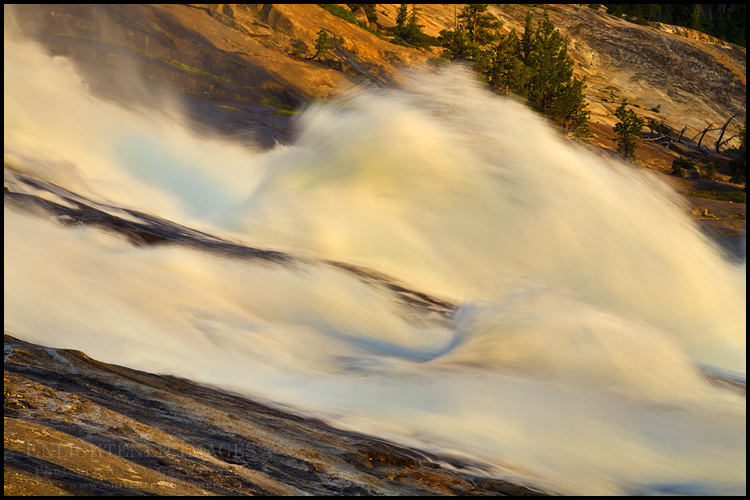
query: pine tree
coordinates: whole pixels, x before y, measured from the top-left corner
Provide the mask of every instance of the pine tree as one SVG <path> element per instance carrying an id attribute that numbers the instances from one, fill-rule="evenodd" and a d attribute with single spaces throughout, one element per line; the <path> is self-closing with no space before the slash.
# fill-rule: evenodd
<path id="1" fill-rule="evenodd" d="M 534 35 L 533 18 L 531 11 L 528 11 L 525 20 L 525 25 L 524 32 L 521 39 L 521 56 L 522 60 L 526 66 L 531 66 L 531 55 L 533 51 L 533 37 Z"/>
<path id="2" fill-rule="evenodd" d="M 615 115 L 619 120 L 613 128 L 617 136 L 618 152 L 623 158 L 633 160 L 635 159 L 635 151 L 637 147 L 637 139 L 641 137 L 641 132 L 644 122 L 633 110 L 627 108 L 627 100 L 623 100 L 620 106 L 615 112 Z"/>
<path id="3" fill-rule="evenodd" d="M 641 4 L 633 4 L 634 12 L 633 14 L 635 18 L 635 22 L 639 24 L 645 24 L 645 22 L 641 8 Z"/>
<path id="4" fill-rule="evenodd" d="M 433 44 L 434 38 L 428 36 L 422 32 L 423 25 L 419 23 L 419 13 L 421 9 L 412 4 L 411 13 L 408 12 L 407 4 L 402 4 L 397 13 L 396 25 L 393 30 L 393 34 L 408 44 L 418 47 L 428 47 Z M 404 44 L 394 40 L 392 43 Z"/>
<path id="5" fill-rule="evenodd" d="M 422 31 L 423 25 L 419 23 L 419 12 L 421 12 L 421 8 L 416 7 L 416 5 L 412 5 L 412 9 L 405 27 L 406 33 L 405 41 L 406 40 L 416 46 L 429 46 L 429 42 L 425 39 L 427 38 Z"/>
<path id="6" fill-rule="evenodd" d="M 667 24 L 673 24 L 672 10 L 670 5 L 664 5 L 659 12 L 659 16 L 658 21 Z"/>
<path id="7" fill-rule="evenodd" d="M 439 39 L 443 48 L 443 56 L 452 60 L 467 60 L 475 63 L 475 68 L 491 86 L 501 93 L 515 92 L 526 98 L 532 108 L 546 115 L 564 129 L 582 138 L 590 135 L 587 122 L 590 114 L 584 96 L 585 82 L 573 77 L 573 62 L 567 53 L 567 41 L 554 26 L 545 9 L 544 18 L 535 31 L 531 12 L 527 13 L 524 33 L 520 40 L 515 30 L 503 35 L 498 34 L 503 23 L 489 13 L 486 5 L 470 5 L 462 10 L 458 30 L 442 30 Z"/>
<path id="8" fill-rule="evenodd" d="M 479 51 L 478 47 L 470 42 L 466 34 L 460 30 L 445 30 L 441 30 L 438 40 L 440 44 L 443 48 L 442 57 L 452 60 L 463 60 L 470 61 L 475 60 L 478 56 Z"/>
<path id="9" fill-rule="evenodd" d="M 376 4 L 360 4 L 363 8 L 369 22 L 372 23 L 377 23 L 377 17 Z"/>
<path id="10" fill-rule="evenodd" d="M 747 17 L 745 4 L 733 4 L 729 14 L 727 17 L 727 28 L 726 40 L 729 42 L 734 43 L 743 47 L 746 47 L 746 21 Z"/>
<path id="11" fill-rule="evenodd" d="M 574 77 L 569 83 L 566 83 L 560 88 L 558 96 L 555 100 L 551 111 L 549 115 L 565 130 L 574 134 L 579 137 L 587 137 L 592 134 L 588 126 L 588 120 L 590 116 L 590 112 L 584 100 L 583 90 L 586 86 L 584 81 Z"/>
<path id="12" fill-rule="evenodd" d="M 488 4 L 468 4 L 462 11 L 458 17 L 461 28 L 467 35 L 470 42 L 482 47 L 497 41 L 499 38 L 499 31 L 502 27 L 502 22 L 488 11 Z"/>
<path id="13" fill-rule="evenodd" d="M 647 22 L 651 22 L 653 16 L 658 14 L 662 7 L 658 4 L 646 4 L 646 6 L 645 6 L 648 16 L 646 20 Z"/>
<path id="14" fill-rule="evenodd" d="M 403 38 L 403 34 L 405 33 L 408 16 L 408 4 L 401 4 L 397 12 L 396 21 L 396 26 L 394 29 L 394 33 L 398 36 Z"/>
<path id="15" fill-rule="evenodd" d="M 486 74 L 487 80 L 493 87 L 497 91 L 504 94 L 511 92 L 519 92 L 525 85 L 529 77 L 529 73 L 528 69 L 522 60 L 521 51 L 521 43 L 514 29 L 507 34 L 501 36 L 495 48 L 491 65 Z"/>
<path id="16" fill-rule="evenodd" d="M 719 8 L 717 12 L 714 16 L 714 20 L 713 24 L 712 35 L 718 38 L 726 40 L 726 16 L 723 8 Z"/>
<path id="17" fill-rule="evenodd" d="M 703 26 L 701 25 L 699 12 L 697 6 L 691 11 L 690 17 L 689 28 L 694 30 L 701 31 Z"/>
<path id="18" fill-rule="evenodd" d="M 470 4 L 465 7 L 457 17 L 458 21 L 458 30 L 441 30 L 439 40 L 444 49 L 443 56 L 452 60 L 465 60 L 475 62 L 478 72 L 485 73 L 491 67 L 494 48 L 494 43 L 498 41 L 500 37 L 499 31 L 502 27 L 502 22 L 489 12 L 487 4 Z"/>
<path id="19" fill-rule="evenodd" d="M 330 43 L 329 39 L 328 34 L 325 30 L 321 29 L 318 33 L 318 37 L 315 43 L 315 49 L 316 51 L 312 58 L 312 59 L 316 59 L 325 55 L 330 47 Z"/>
<path id="20" fill-rule="evenodd" d="M 567 50 L 566 43 L 549 18 L 549 13 L 545 11 L 543 20 L 535 32 L 532 38 L 530 53 L 527 57 L 527 64 L 532 71 L 532 76 L 527 87 L 526 96 L 533 108 L 545 114 L 550 110 L 557 93 L 560 84 L 569 80 L 572 76 L 573 61 L 567 57 Z"/>
<path id="21" fill-rule="evenodd" d="M 545 10 L 544 17 L 532 34 L 530 28 L 530 16 L 527 16 L 526 28 L 521 43 L 522 56 L 529 70 L 529 77 L 520 93 L 529 100 L 530 107 L 546 115 L 566 130 L 573 132 L 580 136 L 585 136 L 589 134 L 587 123 L 589 112 L 586 105 L 583 92 L 586 84 L 573 76 L 573 62 L 567 53 L 568 40 L 562 36 L 549 18 L 549 13 Z"/>

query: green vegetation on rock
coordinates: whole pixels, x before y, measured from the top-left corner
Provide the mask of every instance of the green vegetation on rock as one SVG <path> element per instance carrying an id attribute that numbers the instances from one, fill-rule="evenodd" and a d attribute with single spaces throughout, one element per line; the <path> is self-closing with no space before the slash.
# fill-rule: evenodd
<path id="1" fill-rule="evenodd" d="M 291 116 L 299 114 L 299 111 L 293 109 L 289 104 L 285 103 L 278 98 L 274 96 L 270 97 L 262 98 L 261 102 L 266 105 L 272 106 L 278 108 L 275 112 L 273 116 Z"/>
<path id="2" fill-rule="evenodd" d="M 313 59 L 317 59 L 323 56 L 328 52 L 330 45 L 328 34 L 325 30 L 321 29 L 317 34 L 318 36 L 315 43 L 315 49 L 316 51 L 312 58 Z"/>
<path id="3" fill-rule="evenodd" d="M 352 11 L 352 10 L 337 4 L 318 4 L 318 5 L 332 14 L 345 20 L 353 24 L 361 26 L 360 22 L 356 19 Z"/>
<path id="4" fill-rule="evenodd" d="M 730 164 L 732 175 L 731 182 L 739 184 L 746 183 L 746 122 L 739 134 L 740 140 L 740 145 L 737 151 L 738 158 Z"/>
<path id="5" fill-rule="evenodd" d="M 730 201 L 734 203 L 746 203 L 746 193 L 741 191 L 731 191 L 709 190 L 699 191 L 685 193 L 689 196 L 724 201 Z"/>
<path id="6" fill-rule="evenodd" d="M 419 13 L 421 9 L 412 4 L 411 13 L 408 12 L 407 4 L 401 4 L 397 13 L 396 24 L 392 31 L 393 37 L 391 43 L 410 47 L 421 48 L 427 48 L 438 43 L 436 39 L 425 34 L 421 29 L 425 26 L 419 23 Z"/>
<path id="7" fill-rule="evenodd" d="M 475 68 L 494 89 L 502 94 L 512 92 L 524 97 L 531 108 L 545 115 L 565 130 L 582 138 L 591 134 L 587 124 L 590 113 L 584 100 L 585 82 L 573 76 L 573 61 L 567 53 L 568 40 L 556 29 L 545 8 L 542 21 L 534 29 L 531 11 L 527 14 L 524 32 L 520 38 L 513 29 L 509 34 L 500 35 L 503 23 L 488 11 L 488 5 L 468 5 L 458 17 L 458 30 L 441 30 L 439 39 L 444 49 L 442 56 L 449 60 L 460 60 L 474 63 Z"/>
<path id="8" fill-rule="evenodd" d="M 644 122 L 633 110 L 627 108 L 628 104 L 625 98 L 615 112 L 618 121 L 613 128 L 617 136 L 617 151 L 624 159 L 635 160 L 635 151 L 637 147 L 637 141 L 641 136 L 641 132 Z"/>
<path id="9" fill-rule="evenodd" d="M 746 47 L 746 21 L 747 17 L 745 4 L 604 4 L 607 8 L 607 12 L 613 15 L 638 24 L 647 25 L 652 22 L 656 24 L 661 23 L 683 27 L 704 33 L 718 39 Z"/>
<path id="10" fill-rule="evenodd" d="M 371 28 L 364 23 L 356 19 L 352 10 L 356 5 L 362 5 L 369 21 L 374 22 L 377 18 L 377 14 L 375 11 L 375 4 L 353 4 L 349 5 L 349 8 L 336 4 L 317 4 L 322 8 L 334 15 L 343 19 L 381 38 L 385 36 L 376 30 Z"/>

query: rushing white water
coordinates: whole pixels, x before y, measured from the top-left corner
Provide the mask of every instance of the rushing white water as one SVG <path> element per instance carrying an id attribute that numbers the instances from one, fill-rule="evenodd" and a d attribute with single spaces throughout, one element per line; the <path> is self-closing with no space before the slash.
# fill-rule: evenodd
<path id="1" fill-rule="evenodd" d="M 341 427 L 375 434 L 402 443 L 482 461 L 491 473 L 568 494 L 664 493 L 745 494 L 745 398 L 705 383 L 695 366 L 745 377 L 746 267 L 727 261 L 680 210 L 669 191 L 641 170 L 601 159 L 567 141 L 519 103 L 487 93 L 469 72 L 456 68 L 436 74 L 414 74 L 410 89 L 360 89 L 334 103 L 314 105 L 300 117 L 296 142 L 263 153 L 189 132 L 172 111 L 129 111 L 91 96 L 67 60 L 51 57 L 31 42 L 8 36 L 6 27 L 4 54 L 5 167 L 67 188 L 90 199 L 144 211 L 250 245 L 312 258 L 303 266 L 269 266 L 176 247 L 141 248 L 92 228 L 65 228 L 45 218 L 4 208 L 4 331 L 42 345 L 79 349 L 100 360 L 209 383 L 324 418 Z M 451 322 L 427 325 L 409 320 L 390 295 L 315 259 L 347 262 L 379 271 L 412 288 L 454 302 L 458 307 Z"/>

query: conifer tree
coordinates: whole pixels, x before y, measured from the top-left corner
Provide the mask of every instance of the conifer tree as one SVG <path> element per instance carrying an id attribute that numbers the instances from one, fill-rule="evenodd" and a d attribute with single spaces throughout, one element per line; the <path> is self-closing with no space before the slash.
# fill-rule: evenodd
<path id="1" fill-rule="evenodd" d="M 544 20 L 534 30 L 532 13 L 528 11 L 523 35 L 520 39 L 514 29 L 504 36 L 498 33 L 503 24 L 489 13 L 486 5 L 468 5 L 459 16 L 459 30 L 442 30 L 440 40 L 444 49 L 443 56 L 452 60 L 465 60 L 475 62 L 476 70 L 500 93 L 514 92 L 526 98 L 532 108 L 546 115 L 563 128 L 581 137 L 590 135 L 587 123 L 590 114 L 585 102 L 583 91 L 585 87 L 585 82 L 573 77 L 573 62 L 567 53 L 567 41 L 554 26 L 545 9 Z"/>
<path id="2" fill-rule="evenodd" d="M 567 57 L 567 51 L 566 42 L 549 18 L 549 13 L 545 11 L 544 18 L 532 38 L 532 45 L 527 64 L 532 70 L 532 77 L 527 87 L 526 96 L 534 109 L 546 114 L 551 108 L 554 100 L 559 89 L 559 85 L 571 79 L 573 63 L 571 59 Z"/>
<path id="3" fill-rule="evenodd" d="M 460 30 L 442 30 L 438 39 L 440 44 L 443 48 L 442 57 L 452 60 L 462 60 L 471 61 L 478 57 L 478 47 L 474 44 L 470 43 L 466 34 Z"/>
<path id="4" fill-rule="evenodd" d="M 407 21 L 408 17 L 408 4 L 401 4 L 397 12 L 396 21 L 396 26 L 393 32 L 400 37 L 405 31 Z"/>
<path id="5" fill-rule="evenodd" d="M 377 21 L 377 17 L 376 4 L 363 4 L 363 7 L 365 12 L 368 19 L 371 23 L 376 23 Z"/>
<path id="6" fill-rule="evenodd" d="M 633 14 L 635 18 L 635 22 L 638 24 L 646 24 L 641 7 L 641 4 L 633 4 Z"/>
<path id="7" fill-rule="evenodd" d="M 325 55 L 330 47 L 330 43 L 329 39 L 328 34 L 325 30 L 321 29 L 318 33 L 318 37 L 315 43 L 315 49 L 316 51 L 312 58 L 312 59 L 316 59 Z"/>
<path id="8" fill-rule="evenodd" d="M 646 8 L 648 15 L 647 19 L 646 20 L 647 23 L 651 22 L 653 16 L 660 12 L 661 8 L 662 7 L 658 4 L 646 4 L 645 8 Z"/>
<path id="9" fill-rule="evenodd" d="M 514 29 L 507 34 L 501 35 L 497 45 L 496 45 L 490 67 L 486 74 L 488 82 L 500 93 L 506 94 L 512 91 L 517 92 L 524 87 L 530 75 L 528 69 L 523 63 L 521 55 L 521 43 Z"/>
<path id="10" fill-rule="evenodd" d="M 485 73 L 491 66 L 491 60 L 494 49 L 494 43 L 498 41 L 500 37 L 499 31 L 502 27 L 502 22 L 489 12 L 487 4 L 470 4 L 465 7 L 458 16 L 458 30 L 441 30 L 439 40 L 444 48 L 443 57 L 455 60 L 466 60 L 476 63 L 478 72 Z"/>
<path id="11" fill-rule="evenodd" d="M 481 47 L 497 41 L 499 37 L 499 31 L 502 27 L 502 22 L 488 11 L 488 4 L 468 4 L 458 16 L 459 22 L 463 31 L 467 34 L 469 41 Z"/>
<path id="12" fill-rule="evenodd" d="M 698 31 L 702 30 L 702 25 L 700 21 L 699 11 L 696 5 L 691 12 L 690 17 L 689 28 Z"/>
<path id="13" fill-rule="evenodd" d="M 718 38 L 722 39 L 726 39 L 726 17 L 724 9 L 719 9 L 715 15 L 713 24 L 712 35 Z"/>
<path id="14" fill-rule="evenodd" d="M 521 39 L 521 56 L 522 60 L 526 66 L 531 66 L 531 56 L 533 43 L 532 39 L 534 34 L 533 19 L 531 11 L 528 11 L 525 20 L 525 25 L 524 32 Z"/>
<path id="15" fill-rule="evenodd" d="M 574 77 L 570 82 L 563 84 L 549 114 L 563 129 L 574 134 L 579 137 L 589 137 L 591 132 L 588 126 L 588 120 L 590 116 L 590 111 L 585 103 L 583 91 L 586 85 L 584 81 Z"/>
<path id="16" fill-rule="evenodd" d="M 422 41 L 420 38 L 424 36 L 421 30 L 424 26 L 424 25 L 419 24 L 419 13 L 422 9 L 415 6 L 417 5 L 413 5 L 405 27 L 405 31 L 406 37 L 403 37 L 411 43 L 415 45 L 420 45 Z"/>
<path id="17" fill-rule="evenodd" d="M 641 137 L 641 132 L 644 122 L 633 110 L 627 108 L 627 100 L 623 100 L 620 106 L 615 112 L 615 115 L 619 120 L 613 128 L 617 136 L 618 152 L 623 158 L 633 160 L 635 159 L 635 151 L 637 147 L 637 139 Z"/>
<path id="18" fill-rule="evenodd" d="M 667 24 L 673 24 L 672 13 L 671 6 L 665 4 L 664 8 L 660 9 L 658 15 L 658 21 Z"/>
<path id="19" fill-rule="evenodd" d="M 520 94 L 527 98 L 532 108 L 546 115 L 565 129 L 582 136 L 589 135 L 588 127 L 586 123 L 589 115 L 584 99 L 583 90 L 586 84 L 573 76 L 573 62 L 567 53 L 568 40 L 562 36 L 549 18 L 549 13 L 545 10 L 544 17 L 532 35 L 529 31 L 531 17 L 527 16 L 526 29 L 521 44 L 522 54 L 529 69 L 529 77 Z"/>
<path id="20" fill-rule="evenodd" d="M 396 25 L 393 30 L 393 34 L 409 44 L 419 47 L 428 47 L 432 45 L 432 38 L 423 33 L 421 29 L 424 25 L 419 24 L 419 13 L 422 9 L 413 5 L 409 14 L 407 4 L 402 4 L 399 8 L 396 20 Z"/>

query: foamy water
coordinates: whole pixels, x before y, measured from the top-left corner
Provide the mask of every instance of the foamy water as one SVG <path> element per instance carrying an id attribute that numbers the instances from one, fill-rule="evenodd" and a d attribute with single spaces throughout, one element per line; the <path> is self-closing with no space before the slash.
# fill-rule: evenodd
<path id="1" fill-rule="evenodd" d="M 78 349 L 99 360 L 210 383 L 324 419 L 340 427 L 370 433 L 408 445 L 469 458 L 487 465 L 487 473 L 568 494 L 668 493 L 745 494 L 745 398 L 707 384 L 695 366 L 745 379 L 746 279 L 744 264 L 729 263 L 686 217 L 671 193 L 646 172 L 601 159 L 565 140 L 521 104 L 487 93 L 470 72 L 457 68 L 437 74 L 412 74 L 410 89 L 359 89 L 332 103 L 314 105 L 301 115 L 294 144 L 262 152 L 189 132 L 173 108 L 131 111 L 92 97 L 70 63 L 7 33 L 4 55 L 5 182 L 13 182 L 14 170 L 61 186 L 91 200 L 143 211 L 255 247 L 279 250 L 307 258 L 305 265 L 283 266 L 228 259 L 179 247 L 142 248 L 93 228 L 63 227 L 49 219 L 4 208 L 4 329 L 13 336 L 45 345 Z M 391 295 L 321 262 L 330 260 L 356 264 L 384 273 L 408 287 L 456 303 L 455 317 L 445 323 L 423 323 L 406 316 Z"/>

